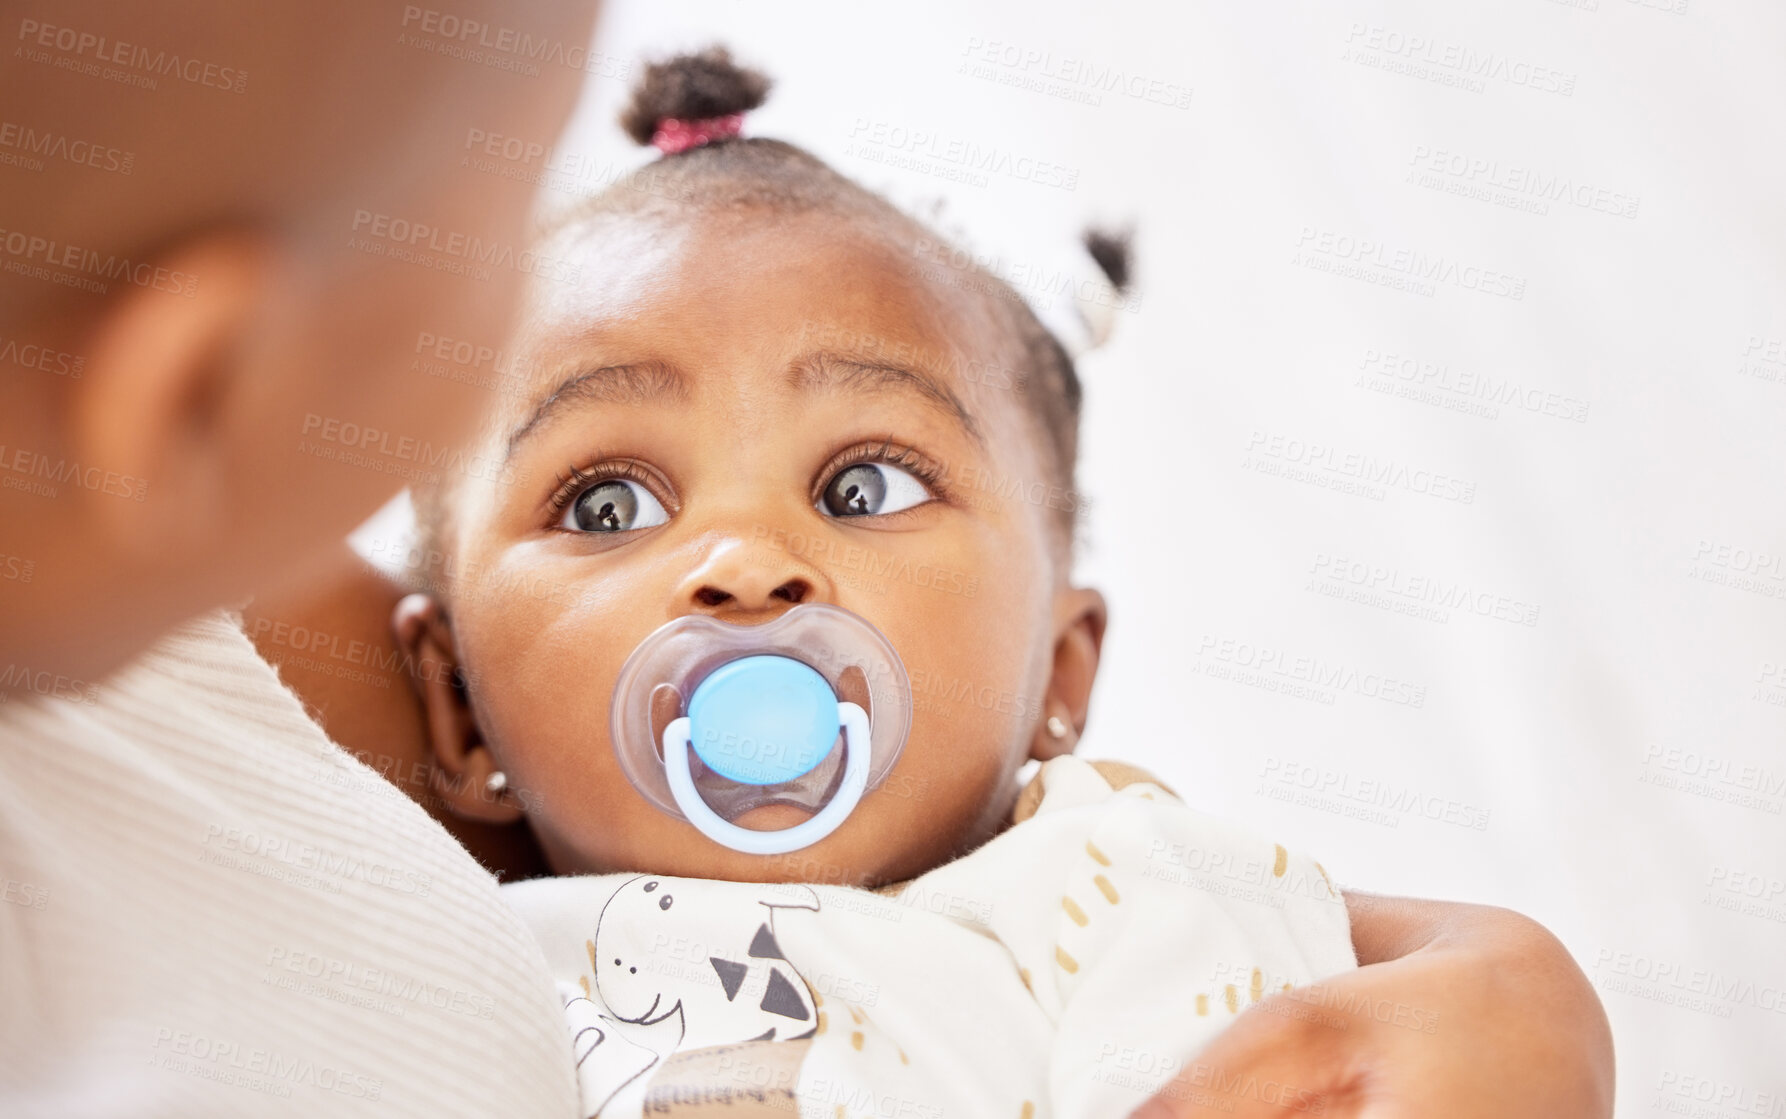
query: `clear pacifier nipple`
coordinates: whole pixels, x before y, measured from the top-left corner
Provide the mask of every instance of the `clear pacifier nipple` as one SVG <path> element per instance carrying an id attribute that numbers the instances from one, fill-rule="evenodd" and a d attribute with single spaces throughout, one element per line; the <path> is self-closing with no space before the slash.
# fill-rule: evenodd
<path id="1" fill-rule="evenodd" d="M 698 614 L 674 620 L 648 636 L 621 669 L 612 706 L 612 739 L 624 771 L 637 789 L 663 812 L 685 819 L 716 842 L 750 854 L 776 854 L 808 846 L 835 830 L 891 768 L 910 730 L 911 693 L 903 665 L 885 637 L 864 619 L 832 605 L 800 605 L 764 626 L 735 626 Z M 773 804 L 791 805 L 813 814 L 792 827 L 767 832 L 732 822 L 751 809 Z"/>

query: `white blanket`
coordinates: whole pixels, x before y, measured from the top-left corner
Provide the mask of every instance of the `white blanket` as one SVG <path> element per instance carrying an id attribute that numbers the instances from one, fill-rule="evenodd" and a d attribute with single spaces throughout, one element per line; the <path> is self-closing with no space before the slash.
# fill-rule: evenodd
<path id="1" fill-rule="evenodd" d="M 975 852 L 885 894 L 832 885 L 768 885 L 644 875 L 609 875 L 535 880 L 506 886 L 504 892 L 538 936 L 567 1003 L 586 1115 L 614 1119 L 641 1115 L 654 1076 L 672 1054 L 751 1041 L 809 1041 L 792 1088 L 802 1114 L 1072 1117 L 1124 1115 L 1175 1074 L 1237 1014 L 1266 996 L 1355 966 L 1345 905 L 1317 863 L 1189 809 L 1156 783 L 1115 788 L 1085 761 L 1065 756 L 1042 767 L 1043 796 L 1035 813 Z M 709 1098 L 734 1104 L 762 1097 L 760 1061 L 717 1059 Z"/>

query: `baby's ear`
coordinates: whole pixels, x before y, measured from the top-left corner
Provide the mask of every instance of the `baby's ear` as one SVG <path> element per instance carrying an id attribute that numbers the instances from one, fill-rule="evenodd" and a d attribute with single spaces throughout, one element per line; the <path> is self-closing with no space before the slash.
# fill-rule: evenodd
<path id="1" fill-rule="evenodd" d="M 1033 734 L 1030 757 L 1041 762 L 1072 752 L 1084 730 L 1088 714 L 1090 696 L 1099 665 L 1102 641 L 1107 623 L 1107 603 L 1096 589 L 1068 587 L 1056 596 L 1053 663 L 1040 714 L 1040 722 Z"/>
<path id="2" fill-rule="evenodd" d="M 506 778 L 500 775 L 497 761 L 482 737 L 460 669 L 450 624 L 443 607 L 430 595 L 412 593 L 398 602 L 392 613 L 392 630 L 404 655 L 403 662 L 422 705 L 428 746 L 434 762 L 431 781 L 434 792 L 461 818 L 495 824 L 514 823 L 525 814 L 517 797 L 506 789 Z"/>

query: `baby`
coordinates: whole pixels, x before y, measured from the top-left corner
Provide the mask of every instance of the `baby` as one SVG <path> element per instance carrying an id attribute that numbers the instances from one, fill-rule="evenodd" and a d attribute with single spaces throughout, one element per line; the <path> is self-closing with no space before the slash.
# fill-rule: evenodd
<path id="1" fill-rule="evenodd" d="M 1166 786 L 1131 767 L 1076 759 L 1107 619 L 1101 595 L 1070 580 L 1074 501 L 1028 501 L 1030 492 L 1072 494 L 1080 389 L 1067 349 L 1007 287 L 987 275 L 956 288 L 922 266 L 937 235 L 793 145 L 739 135 L 740 115 L 762 103 L 768 82 L 716 50 L 650 67 L 622 123 L 665 154 L 559 224 L 540 255 L 576 264 L 577 283 L 538 282 L 513 356 L 522 391 L 498 396 L 477 469 L 417 494 L 418 522 L 445 576 L 399 606 L 395 627 L 413 662 L 452 668 L 418 674 L 432 750 L 457 812 L 492 824 L 526 818 L 556 875 L 506 887 L 560 977 L 587 1116 L 636 1116 L 649 1107 L 747 1104 L 810 1115 L 1075 1117 L 1123 1114 L 1143 1101 L 1252 1001 L 1355 966 L 1345 905 L 1319 865 L 1188 810 Z M 818 604 L 850 612 L 888 640 L 918 692 L 902 753 L 833 832 L 793 851 L 756 855 L 716 841 L 635 788 L 610 736 L 616 681 L 628 656 L 665 623 L 692 615 L 753 627 Z M 768 798 L 730 817 L 737 827 L 772 834 L 812 818 L 811 806 Z"/>

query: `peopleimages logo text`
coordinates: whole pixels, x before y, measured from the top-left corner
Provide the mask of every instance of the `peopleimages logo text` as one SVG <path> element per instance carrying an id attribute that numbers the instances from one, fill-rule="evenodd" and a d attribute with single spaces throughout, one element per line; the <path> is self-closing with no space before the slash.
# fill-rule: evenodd
<path id="1" fill-rule="evenodd" d="M 494 481 L 507 485 L 525 479 L 511 466 L 492 458 L 476 454 L 468 455 L 460 448 L 452 446 L 437 446 L 428 441 L 353 422 L 307 413 L 302 428 L 303 435 L 365 455 L 378 455 L 387 460 L 455 471 L 471 477 Z"/>

